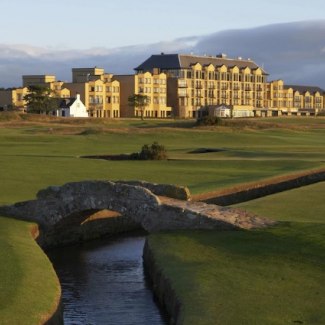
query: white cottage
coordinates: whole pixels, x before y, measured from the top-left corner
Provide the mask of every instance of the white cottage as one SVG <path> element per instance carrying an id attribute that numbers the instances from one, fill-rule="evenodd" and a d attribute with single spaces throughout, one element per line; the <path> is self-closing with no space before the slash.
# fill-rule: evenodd
<path id="1" fill-rule="evenodd" d="M 60 102 L 60 106 L 56 113 L 57 116 L 68 117 L 89 117 L 86 106 L 83 103 L 80 98 L 80 94 L 76 94 L 76 98 L 65 98 Z"/>

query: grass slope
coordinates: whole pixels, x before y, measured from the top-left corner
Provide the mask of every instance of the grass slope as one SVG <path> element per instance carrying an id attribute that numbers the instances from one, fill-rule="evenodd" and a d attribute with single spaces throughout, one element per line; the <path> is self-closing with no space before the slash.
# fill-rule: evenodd
<path id="1" fill-rule="evenodd" d="M 52 266 L 49 260 L 33 239 L 31 234 L 32 224 L 24 222 L 6 218 L 0 216 L 0 324 L 5 325 L 33 325 L 43 323 L 51 314 L 56 306 L 56 302 L 60 295 L 60 289 L 58 281 Z"/>
<path id="2" fill-rule="evenodd" d="M 325 182 L 322 182 L 243 203 L 236 206 L 279 221 L 278 226 L 265 230 L 228 232 L 208 231 L 169 233 L 149 236 L 149 243 L 155 254 L 158 264 L 171 281 L 174 288 L 183 305 L 183 324 L 304 324 L 325 324 L 325 286 L 325 203 L 324 199 Z"/>
<path id="3" fill-rule="evenodd" d="M 325 182 L 321 182 L 319 183 L 288 191 L 279 193 L 236 205 L 236 206 L 266 217 L 281 221 L 293 221 L 306 222 L 325 223 L 325 204 L 324 200 L 325 188 Z"/>
<path id="4" fill-rule="evenodd" d="M 183 306 L 181 324 L 192 325 L 225 324 L 229 325 L 246 324 L 325 324 L 324 306 L 325 302 L 325 287 L 321 284 L 325 283 L 325 226 L 317 224 L 285 224 L 274 228 L 261 231 L 244 231 L 230 232 L 211 231 L 183 232 L 149 235 L 149 245 L 153 250 L 158 264 L 169 279 Z"/>

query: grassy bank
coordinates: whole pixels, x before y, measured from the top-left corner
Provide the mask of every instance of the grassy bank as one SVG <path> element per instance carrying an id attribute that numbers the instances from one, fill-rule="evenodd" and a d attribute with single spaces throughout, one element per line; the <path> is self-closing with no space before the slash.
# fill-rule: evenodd
<path id="1" fill-rule="evenodd" d="M 325 182 L 308 186 L 284 192 L 236 205 L 254 213 L 280 221 L 276 227 L 264 230 L 229 232 L 208 231 L 168 233 L 150 236 L 149 242 L 159 265 L 170 280 L 183 305 L 183 324 L 325 324 L 324 306 L 325 302 L 325 236 Z"/>
<path id="2" fill-rule="evenodd" d="M 212 231 L 182 232 L 150 235 L 149 244 L 153 251 L 158 264 L 163 270 L 164 275 L 170 279 L 171 284 L 182 304 L 181 324 L 192 325 L 235 324 L 325 324 L 324 306 L 325 300 L 325 290 L 323 284 L 325 280 L 325 226 L 317 224 L 297 224 L 284 224 L 272 229 L 260 231 L 246 231 L 228 232 Z"/>
<path id="3" fill-rule="evenodd" d="M 238 207 L 275 220 L 285 221 L 289 221 L 323 223 L 325 222 L 325 202 L 324 198 L 325 188 L 325 182 L 319 183 L 288 191 L 279 193 L 236 205 Z"/>
<path id="4" fill-rule="evenodd" d="M 60 295 L 60 287 L 54 271 L 50 262 L 46 256 L 33 239 L 31 232 L 35 225 L 19 221 L 6 218 L 0 216 L 0 324 L 5 325 L 33 325 L 43 323 L 51 314 L 55 310 L 57 301 Z"/>

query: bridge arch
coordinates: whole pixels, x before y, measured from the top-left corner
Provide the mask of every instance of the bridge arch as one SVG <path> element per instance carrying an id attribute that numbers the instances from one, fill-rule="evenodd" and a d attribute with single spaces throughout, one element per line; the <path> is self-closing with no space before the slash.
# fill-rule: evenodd
<path id="1" fill-rule="evenodd" d="M 198 202 L 185 201 L 156 195 L 150 190 L 142 186 L 122 182 L 102 181 L 83 181 L 64 184 L 60 186 L 51 186 L 38 192 L 36 200 L 20 202 L 13 205 L 0 207 L 0 213 L 22 219 L 37 222 L 40 226 L 43 237 L 49 241 L 59 237 L 60 225 L 72 223 L 74 218 L 79 224 L 88 214 L 105 209 L 117 212 L 121 215 L 120 220 L 130 227 L 140 227 L 149 232 L 164 230 L 187 229 L 220 229 L 227 230 L 243 228 L 247 229 L 267 226 L 273 223 L 272 221 L 252 215 L 241 210 Z M 149 187 L 154 191 L 154 187 Z"/>

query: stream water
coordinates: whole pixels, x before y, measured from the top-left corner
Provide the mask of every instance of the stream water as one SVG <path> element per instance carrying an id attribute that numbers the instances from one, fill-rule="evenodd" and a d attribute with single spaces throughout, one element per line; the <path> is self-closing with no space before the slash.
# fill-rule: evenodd
<path id="1" fill-rule="evenodd" d="M 117 324 L 130 325 L 162 325 L 167 323 L 154 301 L 152 292 L 148 286 L 145 279 L 142 260 L 142 254 L 145 238 L 144 234 L 136 234 L 125 237 L 117 237 L 93 241 L 79 245 L 52 250 L 47 254 L 53 263 L 60 280 L 62 289 L 62 298 L 64 309 L 64 324 L 84 325 L 105 324 L 113 325 Z"/>

